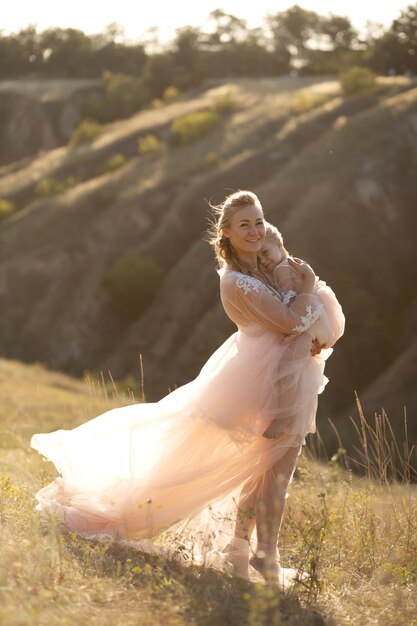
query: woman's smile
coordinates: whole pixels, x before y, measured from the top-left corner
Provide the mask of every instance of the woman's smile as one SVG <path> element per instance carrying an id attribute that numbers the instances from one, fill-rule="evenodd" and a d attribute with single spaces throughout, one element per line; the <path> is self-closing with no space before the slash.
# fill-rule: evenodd
<path id="1" fill-rule="evenodd" d="M 247 263 L 256 266 L 256 256 L 260 250 L 265 238 L 265 225 L 262 210 L 256 205 L 245 207 L 237 211 L 232 217 L 230 221 L 230 225 L 224 229 L 224 234 L 228 237 L 233 248 L 238 256 Z"/>

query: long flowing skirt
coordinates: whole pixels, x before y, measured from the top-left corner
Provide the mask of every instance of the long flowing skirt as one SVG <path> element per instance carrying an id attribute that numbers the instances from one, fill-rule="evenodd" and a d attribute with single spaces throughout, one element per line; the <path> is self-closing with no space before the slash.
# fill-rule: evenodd
<path id="1" fill-rule="evenodd" d="M 170 529 L 192 527 L 204 544 L 209 535 L 224 545 L 230 537 L 236 500 L 243 485 L 255 480 L 276 463 L 289 447 L 303 445 L 307 432 L 314 432 L 317 395 L 323 390 L 326 380 L 323 373 L 326 354 L 318 357 L 307 354 L 286 360 L 284 356 L 287 347 L 276 334 L 255 327 L 246 332 L 235 332 L 209 359 L 195 380 L 177 389 L 158 402 L 131 405 L 111 410 L 73 429 L 33 435 L 31 446 L 54 464 L 60 476 L 37 493 L 38 509 L 55 514 L 68 529 L 88 538 L 116 538 L 127 541 L 148 539 Z M 282 426 L 278 439 L 267 439 L 261 435 L 272 419 L 280 419 Z"/>

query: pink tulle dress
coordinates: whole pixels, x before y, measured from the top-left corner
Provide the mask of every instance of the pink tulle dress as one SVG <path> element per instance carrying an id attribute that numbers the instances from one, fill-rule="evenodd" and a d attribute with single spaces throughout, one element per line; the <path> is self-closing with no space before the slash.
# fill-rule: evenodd
<path id="1" fill-rule="evenodd" d="M 54 464 L 60 476 L 37 493 L 38 509 L 54 514 L 68 529 L 88 538 L 133 541 L 143 548 L 156 545 L 158 535 L 169 532 L 173 543 L 186 527 L 194 529 L 194 537 L 207 547 L 207 536 L 211 537 L 211 546 L 205 551 L 216 553 L 230 538 L 237 498 L 244 483 L 259 477 L 291 447 L 303 445 L 307 433 L 314 432 L 317 397 L 325 385 L 324 367 L 326 354 L 312 357 L 308 350 L 296 358 L 282 359 L 288 345 L 287 336 L 300 336 L 316 320 L 321 308 L 316 295 L 298 294 L 291 303 L 285 303 L 278 292 L 257 279 L 226 268 L 219 272 L 221 297 L 226 314 L 236 323 L 238 330 L 221 345 L 208 360 L 195 380 L 177 389 L 156 403 L 135 404 L 111 410 L 73 429 L 33 435 L 31 446 Z M 261 435 L 275 417 L 281 421 L 281 433 L 277 439 L 267 439 Z M 343 320 L 340 305 L 334 299 L 331 315 Z"/>

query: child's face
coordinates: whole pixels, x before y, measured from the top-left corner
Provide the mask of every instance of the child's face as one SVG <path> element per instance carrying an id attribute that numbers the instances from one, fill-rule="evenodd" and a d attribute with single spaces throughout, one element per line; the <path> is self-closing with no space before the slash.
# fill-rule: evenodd
<path id="1" fill-rule="evenodd" d="M 281 262 L 284 258 L 284 254 L 281 248 L 276 242 L 269 239 L 266 239 L 263 244 L 261 250 L 258 254 L 258 261 L 261 269 L 268 273 L 272 272 L 277 264 Z"/>

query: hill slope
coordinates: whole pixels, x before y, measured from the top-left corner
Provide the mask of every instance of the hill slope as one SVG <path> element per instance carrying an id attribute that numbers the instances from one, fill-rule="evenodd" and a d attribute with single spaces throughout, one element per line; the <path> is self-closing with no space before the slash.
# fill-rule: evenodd
<path id="1" fill-rule="evenodd" d="M 407 485 L 377 485 L 351 475 L 341 468 L 336 460 L 325 466 L 303 456 L 291 488 L 281 535 L 281 555 L 285 562 L 310 574 L 304 584 L 283 593 L 231 577 L 214 570 L 183 565 L 184 551 L 179 562 L 153 558 L 117 542 L 102 544 L 83 540 L 73 534 L 63 535 L 50 520 L 42 525 L 34 506 L 34 493 L 56 476 L 55 470 L 28 447 L 32 433 L 72 427 L 112 406 L 130 403 L 124 396 L 109 399 L 96 385 L 86 385 L 65 375 L 47 371 L 39 365 L 28 366 L 0 359 L 0 494 L 2 531 L 0 547 L 0 621 L 3 626 L 13 626 L 18 623 L 32 626 L 92 624 L 98 626 L 111 624 L 200 626 L 214 623 L 235 625 L 254 624 L 265 626 L 281 621 L 290 626 L 342 625 L 347 623 L 359 626 L 412 624 L 416 614 L 417 536 L 415 517 L 417 502 L 415 489 Z"/>
<path id="2" fill-rule="evenodd" d="M 0 80 L 0 114 L 2 122 L 0 132 L 0 167 L 0 174 L 13 168 L 13 161 L 31 157 L 42 150 L 50 150 L 66 143 L 82 117 L 84 103 L 92 94 L 100 91 L 101 81 L 96 79 L 68 80 Z"/>
<path id="3" fill-rule="evenodd" d="M 54 368 L 80 374 L 86 369 L 111 369 L 115 377 L 138 371 L 139 354 L 143 355 L 148 396 L 155 399 L 196 374 L 206 358 L 233 329 L 219 307 L 217 280 L 209 247 L 201 239 L 207 224 L 207 200 L 220 201 L 229 189 L 250 188 L 260 195 L 268 219 L 280 227 L 290 250 L 309 261 L 338 294 L 347 315 L 347 330 L 328 366 L 331 383 L 321 405 L 322 415 L 344 412 L 351 404 L 354 389 L 364 394 L 405 350 L 415 333 L 404 324 L 415 297 L 416 251 L 412 234 L 416 227 L 417 91 L 413 84 L 389 85 L 374 98 L 341 98 L 337 82 L 320 79 L 241 80 L 202 91 L 197 97 L 109 125 L 106 133 L 92 144 L 75 150 L 61 147 L 18 167 L 0 180 L 0 195 L 13 199 L 23 209 L 0 225 L 0 306 L 5 313 L 0 330 L 2 354 L 27 361 L 40 360 Z M 164 268 L 165 282 L 147 312 L 130 324 L 112 306 L 104 280 L 113 261 L 128 252 L 151 256 Z M 169 142 L 171 122 L 180 115 L 208 107 L 225 93 L 232 93 L 237 106 L 211 134 L 190 145 L 151 155 L 135 155 L 137 138 L 152 133 Z M 55 197 L 32 202 L 34 185 L 45 176 L 76 176 L 79 184 Z M 311 98 L 325 93 L 325 103 L 299 114 L 293 113 L 298 91 L 308 89 Z M 120 151 L 128 158 L 126 165 L 114 173 L 98 176 L 108 157 Z M 395 401 L 415 407 L 409 378 L 400 378 Z M 207 169 L 204 157 L 213 150 L 224 160 L 217 169 Z M 379 404 L 384 404 L 386 388 L 380 388 Z M 370 392 L 368 409 L 373 410 Z"/>

